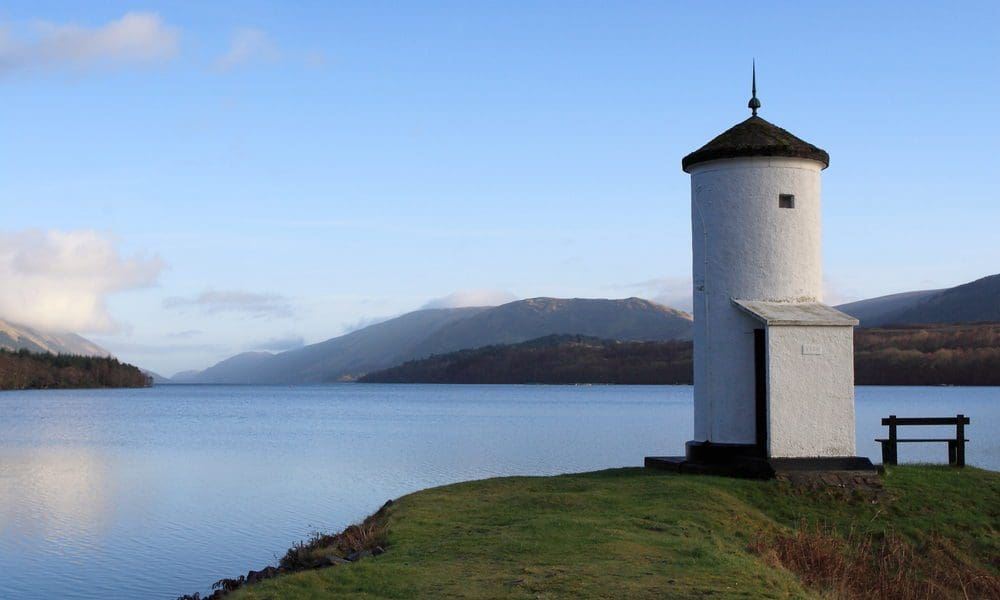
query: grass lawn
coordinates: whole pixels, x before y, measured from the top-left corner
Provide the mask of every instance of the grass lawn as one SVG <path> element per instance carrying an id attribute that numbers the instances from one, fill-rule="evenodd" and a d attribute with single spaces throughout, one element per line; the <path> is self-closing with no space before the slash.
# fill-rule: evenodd
<path id="1" fill-rule="evenodd" d="M 1000 472 L 933 466 L 891 467 L 884 477 L 885 494 L 878 502 L 837 492 L 809 491 L 786 483 L 671 474 L 641 469 L 624 469 L 551 477 L 513 477 L 470 482 L 421 491 L 399 499 L 386 512 L 386 553 L 350 564 L 290 574 L 243 588 L 226 597 L 238 600 L 348 598 L 360 599 L 451 598 L 505 599 L 594 598 L 663 598 L 1000 597 Z M 900 592 L 897 596 L 884 595 L 890 584 Z"/>

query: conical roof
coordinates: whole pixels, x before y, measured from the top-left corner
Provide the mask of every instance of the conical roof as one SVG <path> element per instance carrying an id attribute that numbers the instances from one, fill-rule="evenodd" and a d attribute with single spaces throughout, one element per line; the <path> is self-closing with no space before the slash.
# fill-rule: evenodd
<path id="1" fill-rule="evenodd" d="M 809 159 L 822 163 L 825 169 L 829 164 L 829 156 L 827 152 L 795 136 L 789 132 L 755 115 L 724 132 L 697 150 L 684 157 L 682 161 L 682 168 L 687 173 L 692 166 L 700 163 L 714 160 L 747 157 L 785 157 Z"/>

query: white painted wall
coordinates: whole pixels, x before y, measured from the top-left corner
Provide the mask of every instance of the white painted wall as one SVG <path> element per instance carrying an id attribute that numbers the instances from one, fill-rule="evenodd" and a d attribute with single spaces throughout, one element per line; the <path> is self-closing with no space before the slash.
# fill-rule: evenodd
<path id="1" fill-rule="evenodd" d="M 768 359 L 768 397 L 769 453 L 771 457 L 855 456 L 854 378 L 853 355 L 853 326 L 769 326 L 767 333 Z"/>
<path id="2" fill-rule="evenodd" d="M 695 441 L 754 444 L 754 377 L 753 328 L 762 326 L 731 304 L 731 298 L 795 302 L 822 301 L 820 182 L 821 163 L 805 159 L 764 157 L 717 160 L 691 166 L 694 304 L 694 384 Z M 778 195 L 788 193 L 795 195 L 795 209 L 778 208 Z"/>

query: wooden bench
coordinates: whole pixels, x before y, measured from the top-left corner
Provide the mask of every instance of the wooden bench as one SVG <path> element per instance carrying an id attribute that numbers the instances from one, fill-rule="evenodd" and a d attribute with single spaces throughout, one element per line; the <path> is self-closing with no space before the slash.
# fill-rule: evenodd
<path id="1" fill-rule="evenodd" d="M 902 443 L 931 442 L 948 442 L 948 464 L 960 467 L 965 467 L 965 443 L 970 440 L 965 439 L 964 426 L 970 424 L 970 418 L 960 414 L 955 417 L 946 417 L 902 418 L 892 415 L 881 420 L 882 426 L 889 426 L 889 438 L 878 438 L 874 440 L 881 443 L 883 465 L 896 465 L 898 460 L 897 449 L 897 444 Z M 897 427 L 910 425 L 956 425 L 956 433 L 954 438 L 899 438 L 897 434 Z"/>

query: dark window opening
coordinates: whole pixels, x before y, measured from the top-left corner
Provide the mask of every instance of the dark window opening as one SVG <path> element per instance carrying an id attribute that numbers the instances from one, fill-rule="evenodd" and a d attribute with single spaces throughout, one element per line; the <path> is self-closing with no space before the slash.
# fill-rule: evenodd
<path id="1" fill-rule="evenodd" d="M 784 208 L 793 209 L 795 206 L 795 196 L 791 194 L 779 194 L 779 207 Z"/>

